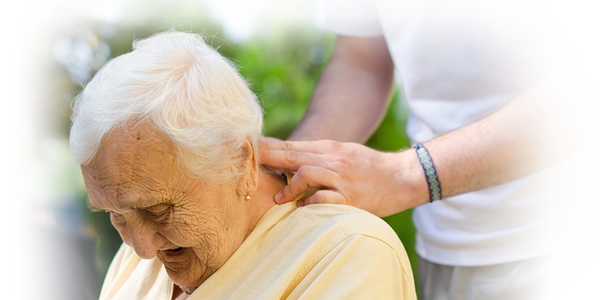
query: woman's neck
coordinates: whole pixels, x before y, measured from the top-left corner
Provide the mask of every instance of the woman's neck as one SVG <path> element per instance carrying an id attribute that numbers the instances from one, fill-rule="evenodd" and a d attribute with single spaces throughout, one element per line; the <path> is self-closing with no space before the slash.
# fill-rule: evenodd
<path id="1" fill-rule="evenodd" d="M 256 192 L 252 194 L 246 204 L 252 217 L 253 222 L 251 230 L 255 227 L 258 222 L 267 211 L 277 204 L 273 200 L 275 194 L 282 190 L 287 183 L 285 177 L 269 170 L 265 170 L 260 166 L 258 174 L 258 184 Z"/>

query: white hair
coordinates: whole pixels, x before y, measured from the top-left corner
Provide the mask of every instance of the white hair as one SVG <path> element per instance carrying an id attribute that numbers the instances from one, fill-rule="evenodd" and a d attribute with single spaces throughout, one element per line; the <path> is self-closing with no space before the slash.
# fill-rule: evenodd
<path id="1" fill-rule="evenodd" d="M 244 144 L 248 139 L 256 151 L 262 128 L 263 113 L 256 97 L 233 65 L 215 50 L 206 44 L 201 36 L 189 33 L 169 31 L 133 43 L 133 51 L 113 59 L 102 68 L 74 100 L 70 140 L 71 150 L 78 164 L 84 165 L 90 162 L 96 154 L 105 135 L 111 131 L 132 122 L 148 122 L 172 141 L 177 148 L 179 163 L 199 177 L 217 179 L 231 178 L 239 174 L 232 174 L 231 163 L 240 164 L 245 157 Z"/>

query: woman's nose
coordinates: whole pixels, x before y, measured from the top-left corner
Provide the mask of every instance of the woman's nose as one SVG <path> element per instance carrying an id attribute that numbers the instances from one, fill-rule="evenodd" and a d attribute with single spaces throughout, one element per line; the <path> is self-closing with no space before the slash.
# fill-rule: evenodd
<path id="1" fill-rule="evenodd" d="M 157 232 L 153 225 L 148 222 L 144 221 L 140 221 L 135 224 L 131 224 L 128 228 L 129 236 L 133 247 L 135 251 L 138 256 L 144 259 L 150 259 L 154 257 L 161 246 L 165 244 L 165 238 L 161 234 Z"/>

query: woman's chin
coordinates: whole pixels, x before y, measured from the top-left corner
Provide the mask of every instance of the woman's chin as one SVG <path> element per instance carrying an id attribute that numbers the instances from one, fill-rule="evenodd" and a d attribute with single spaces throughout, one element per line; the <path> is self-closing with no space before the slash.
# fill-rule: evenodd
<path id="1" fill-rule="evenodd" d="M 160 251 L 158 255 L 159 260 L 162 262 L 171 280 L 185 292 L 189 294 L 192 292 L 205 280 L 206 268 L 198 261 L 192 248 L 181 248 L 175 251 L 172 250 Z"/>
<path id="2" fill-rule="evenodd" d="M 198 288 L 210 275 L 207 275 L 205 268 L 201 268 L 197 266 L 197 262 L 187 263 L 184 268 L 181 264 L 175 264 L 175 266 L 172 264 L 163 262 L 167 273 L 175 285 L 177 285 L 183 291 L 190 294 Z"/>

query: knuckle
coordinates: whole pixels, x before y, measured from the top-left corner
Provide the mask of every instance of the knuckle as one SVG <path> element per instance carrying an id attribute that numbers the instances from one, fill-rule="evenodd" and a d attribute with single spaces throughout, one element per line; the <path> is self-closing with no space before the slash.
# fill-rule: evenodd
<path id="1" fill-rule="evenodd" d="M 267 149 L 263 148 L 259 148 L 259 157 L 262 159 L 268 159 L 270 154 L 270 153 Z"/>
<path id="2" fill-rule="evenodd" d="M 339 149 L 341 145 L 339 142 L 332 140 L 327 140 L 325 141 L 324 142 L 324 146 L 328 148 L 329 150 L 334 151 L 339 150 Z"/>
<path id="3" fill-rule="evenodd" d="M 304 166 L 301 166 L 297 171 L 295 175 L 296 176 L 301 179 L 307 176 L 308 171 L 308 167 Z"/>
<path id="4" fill-rule="evenodd" d="M 287 151 L 286 154 L 286 160 L 292 162 L 296 161 L 297 157 L 298 157 L 298 153 L 294 151 Z"/>
<path id="5" fill-rule="evenodd" d="M 352 164 L 352 160 L 345 156 L 337 154 L 333 154 L 328 157 L 328 161 L 330 165 L 336 169 L 345 168 L 351 165 Z"/>
<path id="6" fill-rule="evenodd" d="M 283 141 L 281 145 L 283 150 L 287 150 L 285 151 L 291 150 L 292 146 L 291 141 Z"/>
<path id="7" fill-rule="evenodd" d="M 333 161 L 336 163 L 345 165 L 350 163 L 350 159 L 349 161 L 345 156 L 343 156 L 338 155 L 333 157 Z"/>
<path id="8" fill-rule="evenodd" d="M 298 184 L 305 188 L 309 186 L 314 183 L 313 172 L 312 168 L 309 166 L 305 166 L 300 168 L 296 174 Z"/>

